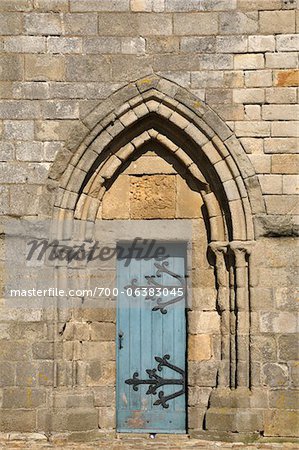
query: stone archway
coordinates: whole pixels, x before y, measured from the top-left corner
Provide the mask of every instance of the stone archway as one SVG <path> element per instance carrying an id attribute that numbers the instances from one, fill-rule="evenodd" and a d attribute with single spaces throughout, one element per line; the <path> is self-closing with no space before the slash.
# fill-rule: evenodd
<path id="1" fill-rule="evenodd" d="M 103 196 L 128 162 L 150 142 L 154 142 L 182 166 L 197 185 L 207 212 L 206 225 L 209 230 L 209 248 L 215 270 L 215 283 L 217 291 L 217 309 L 220 316 L 221 340 L 221 355 L 214 398 L 224 397 L 229 399 L 221 412 L 212 398 L 204 426 L 209 430 L 221 430 L 218 418 L 227 412 L 227 406 L 240 407 L 238 393 L 241 400 L 250 395 L 251 380 L 250 339 L 250 292 L 254 284 L 254 272 L 250 264 L 250 255 L 254 242 L 254 215 L 264 213 L 264 204 L 255 172 L 241 145 L 230 129 L 214 112 L 186 90 L 169 81 L 154 76 L 139 80 L 119 90 L 94 109 L 73 132 L 63 151 L 58 155 L 49 176 L 48 193 L 55 188 L 56 195 L 51 200 L 54 205 L 54 217 L 57 221 L 56 236 L 65 239 L 73 233 L 65 225 L 65 219 L 78 220 L 85 224 L 93 224 L 97 218 Z M 237 412 L 228 414 L 235 416 L 231 423 L 231 431 L 242 430 L 242 424 L 236 422 Z M 254 431 L 259 427 L 253 423 L 246 431 Z M 56 344 L 60 340 L 56 334 Z"/>

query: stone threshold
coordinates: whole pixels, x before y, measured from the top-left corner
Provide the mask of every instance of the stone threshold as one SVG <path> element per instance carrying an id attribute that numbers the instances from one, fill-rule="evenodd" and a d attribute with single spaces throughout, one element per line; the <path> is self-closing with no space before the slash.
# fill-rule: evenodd
<path id="1" fill-rule="evenodd" d="M 251 442 L 245 440 L 245 435 L 239 435 L 244 441 L 240 442 L 237 435 L 235 441 L 230 442 L 219 440 L 212 439 L 212 435 L 201 433 L 191 435 L 156 434 L 154 439 L 148 434 L 135 433 L 93 432 L 78 432 L 63 434 L 46 435 L 42 433 L 0 433 L 0 449 L 3 450 L 21 449 L 26 450 L 52 449 L 75 450 L 90 450 L 94 449 L 105 450 L 146 450 L 150 448 L 156 450 L 170 450 L 203 449 L 208 450 L 223 449 L 246 450 L 257 450 L 298 449 L 298 440 L 291 442 L 291 438 L 287 443 L 284 438 L 259 438 L 259 441 Z M 268 442 L 272 439 L 274 442 Z"/>

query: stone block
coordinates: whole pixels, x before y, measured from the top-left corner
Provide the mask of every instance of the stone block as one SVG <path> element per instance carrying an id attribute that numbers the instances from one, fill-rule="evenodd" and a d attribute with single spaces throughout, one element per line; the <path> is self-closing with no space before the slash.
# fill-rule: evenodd
<path id="1" fill-rule="evenodd" d="M 115 360 L 115 342 L 96 342 L 86 341 L 88 342 L 83 342 L 82 347 L 82 355 L 84 360 L 98 360 L 99 358 L 103 361 L 111 361 Z"/>
<path id="2" fill-rule="evenodd" d="M 153 176 L 134 177 L 130 177 L 130 210 L 131 218 L 137 219 L 152 218 L 175 218 L 175 175 L 151 175 Z"/>
<path id="3" fill-rule="evenodd" d="M 78 118 L 79 114 L 79 107 L 78 102 L 72 101 L 73 100 L 68 101 L 64 100 L 49 101 L 41 102 L 41 116 L 45 119 L 74 119 Z"/>
<path id="4" fill-rule="evenodd" d="M 111 323 L 99 323 L 95 322 L 90 325 L 90 339 L 96 341 L 114 341 L 115 339 L 116 333 L 115 324 Z"/>
<path id="5" fill-rule="evenodd" d="M 133 36 L 135 37 L 139 35 L 144 36 L 156 36 L 172 35 L 172 18 L 170 14 L 157 14 L 153 13 L 149 15 L 145 13 L 129 14 L 124 13 L 118 14 L 116 13 L 112 15 L 111 14 L 99 13 L 99 35 L 104 36 Z"/>
<path id="6" fill-rule="evenodd" d="M 248 11 L 255 10 L 253 11 L 260 10 L 273 10 L 280 9 L 281 7 L 281 0 L 267 0 L 266 4 L 264 0 L 238 0 L 238 7 L 243 10 Z"/>
<path id="7" fill-rule="evenodd" d="M 0 362 L 0 384 L 1 388 L 3 387 L 14 386 L 15 384 L 15 374 L 16 370 L 15 365 L 14 363 L 7 361 L 3 361 L 5 362 Z"/>
<path id="8" fill-rule="evenodd" d="M 259 88 L 272 86 L 272 72 L 269 70 L 256 70 L 254 71 L 245 71 L 245 83 L 246 87 L 261 87 Z"/>
<path id="9" fill-rule="evenodd" d="M 262 414 L 257 412 L 239 408 L 240 409 L 232 408 L 233 409 L 225 408 L 212 408 L 207 412 L 206 419 L 206 427 L 208 430 L 237 432 L 251 432 L 262 429 Z"/>
<path id="10" fill-rule="evenodd" d="M 103 219 L 111 219 L 113 218 L 118 219 L 124 219 L 129 218 L 129 177 L 125 176 L 120 176 L 116 181 L 105 194 L 103 200 L 102 209 Z"/>
<path id="11" fill-rule="evenodd" d="M 109 409 L 105 408 L 98 408 L 98 415 L 99 413 L 98 420 L 98 426 L 100 429 L 107 430 L 111 430 L 115 428 L 115 420 L 116 422 L 115 415 L 115 408 L 111 407 Z"/>
<path id="12" fill-rule="evenodd" d="M 234 68 L 237 69 L 260 69 L 264 68 L 264 58 L 263 54 L 259 53 L 255 54 L 234 55 Z"/>
<path id="13" fill-rule="evenodd" d="M 16 145 L 16 159 L 20 161 L 34 161 L 38 162 L 43 160 L 43 144 L 40 142 L 29 141 L 31 142 L 18 142 Z"/>
<path id="14" fill-rule="evenodd" d="M 31 14 L 25 14 L 24 20 L 25 19 L 24 27 L 27 34 L 34 35 L 58 35 L 62 34 L 62 27 L 61 18 L 59 14 L 51 13 L 29 13 Z"/>
<path id="15" fill-rule="evenodd" d="M 232 95 L 232 91 L 227 89 L 218 89 L 212 88 L 214 89 L 206 89 L 206 101 L 207 103 L 212 105 L 213 103 L 214 105 L 221 104 L 227 104 L 231 105 L 233 102 Z"/>
<path id="16" fill-rule="evenodd" d="M 266 137 L 270 135 L 270 124 L 262 121 L 253 121 L 243 122 L 239 121 L 235 123 L 235 132 L 237 137 Z"/>
<path id="17" fill-rule="evenodd" d="M 228 88 L 232 88 L 243 87 L 244 85 L 244 78 L 243 71 L 227 71 L 223 73 L 224 81 L 224 86 Z"/>
<path id="18" fill-rule="evenodd" d="M 177 191 L 176 208 L 176 218 L 192 218 L 201 217 L 202 211 L 201 213 L 202 201 L 201 195 L 190 187 L 183 178 L 177 176 L 177 185 L 176 187 Z"/>
<path id="19" fill-rule="evenodd" d="M 299 117 L 299 105 L 263 105 L 262 108 L 262 118 L 265 120 L 293 120 L 295 116 L 296 117 Z"/>
<path id="20" fill-rule="evenodd" d="M 277 355 L 276 342 L 274 336 L 265 336 L 255 335 L 257 336 L 252 336 L 251 347 L 252 360 L 254 361 L 263 362 L 274 361 L 277 359 Z"/>
<path id="21" fill-rule="evenodd" d="M 283 188 L 282 193 L 285 194 L 289 194 L 294 195 L 298 194 L 298 188 L 299 190 L 298 181 L 298 175 L 287 175 L 283 176 Z"/>
<path id="22" fill-rule="evenodd" d="M 211 336 L 207 334 L 200 334 L 196 335 L 190 335 L 188 339 L 188 357 L 190 361 L 200 361 L 207 360 L 211 359 L 212 355 L 211 340 Z"/>
<path id="23" fill-rule="evenodd" d="M 202 311 L 204 312 L 196 311 L 191 311 L 189 314 L 189 331 L 191 334 L 206 333 L 220 333 L 220 317 L 217 311 Z"/>
<path id="24" fill-rule="evenodd" d="M 49 360 L 53 359 L 54 351 L 54 346 L 53 342 L 37 342 L 32 344 L 33 359 L 42 359 Z"/>
<path id="25" fill-rule="evenodd" d="M 234 69 L 233 68 L 233 55 L 229 54 L 230 55 L 224 54 L 205 54 L 200 57 L 200 63 L 201 69 L 208 70 Z M 197 67 L 194 69 L 197 70 Z"/>
<path id="26" fill-rule="evenodd" d="M 20 14 L 15 12 L 13 13 L 1 13 L 0 16 L 0 24 L 1 34 L 2 36 L 9 35 L 17 35 L 22 33 L 23 26 L 22 23 L 22 14 Z"/>
<path id="27" fill-rule="evenodd" d="M 40 187 L 36 185 L 15 185 L 11 187 L 10 194 L 10 203 L 11 213 L 17 216 L 27 215 L 32 214 L 37 214 L 38 210 L 38 197 L 40 193 Z"/>
<path id="28" fill-rule="evenodd" d="M 299 160 L 299 156 L 290 154 L 291 155 L 278 154 L 274 154 L 272 157 L 272 164 L 271 169 L 272 173 L 287 174 L 294 174 L 298 173 Z"/>
<path id="29" fill-rule="evenodd" d="M 25 55 L 25 74 L 26 80 L 45 81 L 59 81 L 64 79 L 65 73 L 65 62 L 63 56 L 39 55 Z"/>
<path id="30" fill-rule="evenodd" d="M 18 53 L 45 53 L 46 47 L 46 40 L 44 37 L 30 36 L 20 36 L 16 37 L 12 36 L 6 38 L 3 43 L 3 47 L 5 52 Z"/>
<path id="31" fill-rule="evenodd" d="M 295 11 L 261 11 L 259 16 L 260 32 L 266 34 L 291 33 L 295 32 Z"/>
<path id="32" fill-rule="evenodd" d="M 248 88 L 244 89 L 234 89 L 233 92 L 233 103 L 251 104 L 255 104 L 264 103 L 265 99 L 265 94 L 264 89 L 251 88 Z"/>
<path id="33" fill-rule="evenodd" d="M 277 51 L 294 51 L 299 50 L 299 36 L 295 34 L 288 34 L 286 35 L 277 36 L 276 39 L 276 47 Z"/>
<path id="34" fill-rule="evenodd" d="M 261 185 L 262 193 L 265 194 L 282 194 L 282 175 L 262 175 L 258 177 Z"/>
<path id="35" fill-rule="evenodd" d="M 22 361 L 16 363 L 16 383 L 14 383 L 18 386 L 36 386 L 38 382 L 37 369 L 37 364 L 34 362 L 26 362 Z"/>
<path id="36" fill-rule="evenodd" d="M 121 53 L 126 54 L 133 54 L 140 55 L 145 53 L 146 40 L 144 38 L 140 37 L 134 38 L 129 37 L 125 38 L 122 38 L 121 43 Z"/>
<path id="37" fill-rule="evenodd" d="M 244 13 L 240 11 L 232 11 L 230 12 L 226 12 L 220 13 L 220 19 L 219 30 L 221 34 L 250 34 L 258 32 L 258 12 Z"/>
<path id="38" fill-rule="evenodd" d="M 282 104 L 290 104 L 295 103 L 297 102 L 296 89 L 296 88 L 289 87 L 285 88 L 281 87 L 282 88 L 272 88 L 266 89 L 266 101 L 267 103 Z"/>
<path id="39" fill-rule="evenodd" d="M 132 12 L 151 12 L 152 10 L 152 0 L 131 0 L 130 3 L 130 7 Z"/>
<path id="40" fill-rule="evenodd" d="M 216 41 L 216 49 L 217 53 L 246 53 L 247 51 L 247 36 L 217 36 Z"/>
<path id="41" fill-rule="evenodd" d="M 99 407 L 112 407 L 115 403 L 115 387 L 113 386 L 99 386 L 93 389 L 94 395 L 94 406 Z"/>
<path id="42" fill-rule="evenodd" d="M 67 120 L 62 121 L 56 120 L 45 120 L 43 121 L 37 121 L 35 129 L 36 134 L 36 138 L 41 141 L 54 141 L 65 140 L 69 137 L 70 131 L 74 125 L 75 121 Z"/>
<path id="43" fill-rule="evenodd" d="M 194 386 L 196 387 L 189 387 L 188 392 L 188 404 L 191 406 L 200 406 L 206 408 L 208 404 L 209 398 L 212 391 L 212 388 L 206 387 L 198 387 Z"/>
<path id="44" fill-rule="evenodd" d="M 211 36 L 206 36 L 208 37 L 183 37 L 181 40 L 181 50 L 182 52 L 193 53 L 197 53 L 195 52 L 202 53 L 213 53 L 215 52 L 216 44 L 216 38 Z"/>
<path id="45" fill-rule="evenodd" d="M 53 406 L 55 409 L 62 408 L 67 408 L 71 409 L 78 408 L 92 408 L 94 399 L 92 393 L 85 392 L 82 388 L 82 391 L 74 392 L 75 391 L 64 392 L 60 392 L 54 393 L 53 398 Z"/>
<path id="46" fill-rule="evenodd" d="M 24 70 L 23 69 L 23 60 L 22 56 L 18 55 L 1 55 L 0 58 L 0 64 L 1 68 L 0 75 L 0 79 L 1 81 L 5 81 L 9 80 L 12 81 L 21 80 L 23 77 Z"/>
<path id="47" fill-rule="evenodd" d="M 173 162 L 173 160 L 167 161 L 161 157 L 155 156 L 143 155 L 136 160 L 132 161 L 130 166 L 123 172 L 130 175 L 138 175 L 171 174 L 175 174 L 176 172 L 173 166 L 169 162 Z"/>
<path id="48" fill-rule="evenodd" d="M 278 436 L 289 437 L 298 436 L 299 430 L 298 414 L 297 411 L 277 410 L 269 410 L 265 412 L 264 424 L 264 436 Z"/>
<path id="49" fill-rule="evenodd" d="M 274 74 L 274 82 L 275 86 L 299 86 L 299 70 L 284 70 L 282 71 L 275 71 Z"/>
<path id="50" fill-rule="evenodd" d="M 151 36 L 146 38 L 146 53 L 150 54 L 167 53 L 172 53 L 179 52 L 180 41 L 179 37 L 175 36 L 161 36 L 163 37 L 157 36 Z"/>
<path id="51" fill-rule="evenodd" d="M 270 408 L 283 409 L 294 409 L 294 410 L 298 409 L 299 399 L 299 391 L 294 390 L 290 391 L 284 390 L 279 390 L 275 391 L 270 391 L 269 396 L 269 404 Z"/>
<path id="52" fill-rule="evenodd" d="M 264 333 L 294 333 L 298 331 L 298 318 L 296 313 L 287 312 L 283 311 L 277 312 L 264 312 L 260 313 L 260 331 Z M 262 271 L 270 274 L 270 270 L 274 274 L 274 278 L 281 270 L 271 268 L 273 269 L 264 269 Z M 277 279 L 277 285 L 282 284 Z"/>
<path id="53" fill-rule="evenodd" d="M 178 14 L 174 14 L 174 35 L 213 35 L 217 33 L 218 29 L 218 15 L 215 13 L 198 13 L 194 13 Z"/>
<path id="54" fill-rule="evenodd" d="M 166 0 L 166 11 L 177 12 L 185 12 L 192 11 L 196 12 L 201 11 L 220 11 L 230 9 L 235 9 L 236 5 L 236 0 Z"/>
<path id="55" fill-rule="evenodd" d="M 90 37 L 84 39 L 83 44 L 83 49 L 84 53 L 91 54 L 95 54 L 100 53 L 98 54 L 121 53 L 121 39 L 117 37 Z"/>
<path id="56" fill-rule="evenodd" d="M 77 431 L 92 430 L 98 427 L 97 412 L 95 408 L 92 409 L 88 408 L 75 408 L 68 411 L 66 417 L 65 429 L 68 431 Z"/>
<path id="57" fill-rule="evenodd" d="M 207 71 L 203 72 L 192 72 L 191 75 L 191 84 L 192 88 L 205 88 L 210 87 L 208 88 L 222 87 L 224 82 L 223 73 L 214 71 Z"/>
<path id="58" fill-rule="evenodd" d="M 28 410 L 24 410 L 20 409 L 18 410 L 4 409 L 0 409 L 0 423 L 1 431 L 4 432 L 18 431 L 21 432 L 34 432 L 36 429 L 36 412 L 34 409 Z"/>
<path id="59" fill-rule="evenodd" d="M 115 385 L 116 370 L 115 363 L 111 361 L 99 362 L 98 360 L 92 361 L 88 363 L 86 378 L 86 386 L 111 386 Z"/>
<path id="60" fill-rule="evenodd" d="M 254 154 L 258 156 L 263 156 L 263 140 L 258 138 L 240 138 L 242 145 L 247 153 L 252 154 Z"/>
<path id="61" fill-rule="evenodd" d="M 200 362 L 190 361 L 188 365 L 189 369 L 189 386 L 204 387 L 213 387 L 216 385 L 217 367 L 217 363 L 214 361 L 202 361 Z"/>
<path id="62" fill-rule="evenodd" d="M 10 341 L 6 340 L 2 340 L 1 343 L 1 349 L 0 360 L 5 361 L 19 361 L 24 359 L 25 358 L 29 358 L 30 351 L 29 344 L 23 342 L 10 340 Z"/>
<path id="63" fill-rule="evenodd" d="M 0 11 L 9 12 L 9 11 L 13 12 L 20 11 L 27 11 L 31 10 L 32 6 L 31 4 L 31 0 L 2 0 L 1 4 L 0 5 Z"/>
<path id="64" fill-rule="evenodd" d="M 101 0 L 100 2 L 97 0 L 72 0 L 70 7 L 71 11 L 77 12 L 94 11 L 94 12 L 99 11 L 106 11 L 113 12 L 120 11 L 120 12 L 129 10 L 129 4 L 130 0 L 115 0 L 112 2 L 109 0 Z"/>
<path id="65" fill-rule="evenodd" d="M 34 122 L 32 121 L 27 121 L 21 120 L 23 121 L 5 121 L 4 124 L 4 130 L 3 137 L 8 140 L 15 140 L 24 141 L 33 140 L 34 138 Z"/>
<path id="66" fill-rule="evenodd" d="M 202 407 L 197 406 L 193 406 L 188 408 L 189 413 L 188 416 L 188 429 L 196 431 L 197 430 L 202 430 L 205 418 L 206 409 Z"/>
<path id="67" fill-rule="evenodd" d="M 82 14 L 66 14 L 64 17 L 65 34 L 68 35 L 97 35 L 98 25 L 97 16 L 94 14 L 90 14 L 86 13 Z"/>
<path id="68" fill-rule="evenodd" d="M 77 37 L 57 37 L 51 36 L 53 37 L 48 37 L 47 42 L 47 48 L 49 53 L 53 53 L 53 54 L 57 53 L 60 54 L 77 53 L 81 53 L 82 51 L 82 39 Z"/>
<path id="69" fill-rule="evenodd" d="M 18 409 L 22 408 L 27 409 L 31 409 L 39 407 L 45 405 L 46 401 L 46 393 L 44 389 L 38 389 L 30 388 L 22 389 L 19 387 L 15 387 L 13 388 L 5 388 L 3 392 L 3 403 L 1 407 L 9 409 Z"/>
<path id="70" fill-rule="evenodd" d="M 89 81 L 87 82 L 96 81 L 107 81 L 110 76 L 110 66 L 108 62 L 104 57 L 96 55 L 89 55 L 77 56 L 66 56 L 66 80 L 75 82 L 82 81 Z"/>
<path id="71" fill-rule="evenodd" d="M 299 122 L 293 121 L 286 122 L 284 121 L 275 121 L 271 123 L 271 135 L 275 137 L 299 137 Z"/>
<path id="72" fill-rule="evenodd" d="M 13 160 L 14 158 L 15 149 L 13 144 L 9 142 L 1 142 L 0 145 L 0 160 L 1 162 Z"/>
<path id="73" fill-rule="evenodd" d="M 297 361 L 299 356 L 298 339 L 298 334 L 285 334 L 287 335 L 282 335 L 278 337 L 279 360 L 284 361 L 288 361 L 293 360 Z"/>
<path id="74" fill-rule="evenodd" d="M 245 108 L 245 116 L 246 120 L 260 120 L 261 118 L 261 107 L 258 105 L 246 105 Z"/>
<path id="75" fill-rule="evenodd" d="M 40 111 L 38 102 L 34 101 L 26 100 L 16 100 L 14 101 L 4 100 L 0 102 L 0 118 L 3 119 L 37 119 L 40 115 Z"/>
<path id="76" fill-rule="evenodd" d="M 265 62 L 266 68 L 278 69 L 291 68 L 297 68 L 298 65 L 297 54 L 298 53 L 292 52 L 285 53 L 281 52 L 282 53 L 266 53 L 265 56 Z"/>
<path id="77" fill-rule="evenodd" d="M 255 36 L 249 36 L 248 39 L 248 51 L 251 52 L 268 52 L 266 51 L 274 52 L 275 50 L 275 40 L 274 36 L 262 36 L 259 35 Z"/>
<path id="78" fill-rule="evenodd" d="M 47 82 L 17 82 L 13 84 L 13 94 L 14 98 L 21 99 L 45 99 L 49 97 L 49 86 Z"/>
<path id="79" fill-rule="evenodd" d="M 67 12 L 68 10 L 68 0 L 35 0 L 34 3 L 34 8 L 36 11 L 47 12 L 58 12 L 56 13 L 63 12 Z"/>

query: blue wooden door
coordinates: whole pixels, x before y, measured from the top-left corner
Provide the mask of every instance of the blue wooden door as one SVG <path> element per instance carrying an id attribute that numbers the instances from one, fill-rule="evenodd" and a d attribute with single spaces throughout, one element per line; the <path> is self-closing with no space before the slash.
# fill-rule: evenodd
<path id="1" fill-rule="evenodd" d="M 185 265 L 186 247 L 182 244 L 163 244 L 167 257 L 163 259 L 156 258 L 144 259 L 118 259 L 117 275 L 118 285 L 117 330 L 117 432 L 186 433 L 186 322 L 185 309 L 186 299 L 185 276 Z"/>

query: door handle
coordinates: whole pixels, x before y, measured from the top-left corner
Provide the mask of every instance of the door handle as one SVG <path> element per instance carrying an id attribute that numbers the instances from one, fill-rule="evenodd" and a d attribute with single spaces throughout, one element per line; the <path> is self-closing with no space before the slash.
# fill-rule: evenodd
<path id="1" fill-rule="evenodd" d="M 124 334 L 122 331 L 119 331 L 118 336 L 118 348 L 121 349 L 123 348 L 122 341 Z"/>

